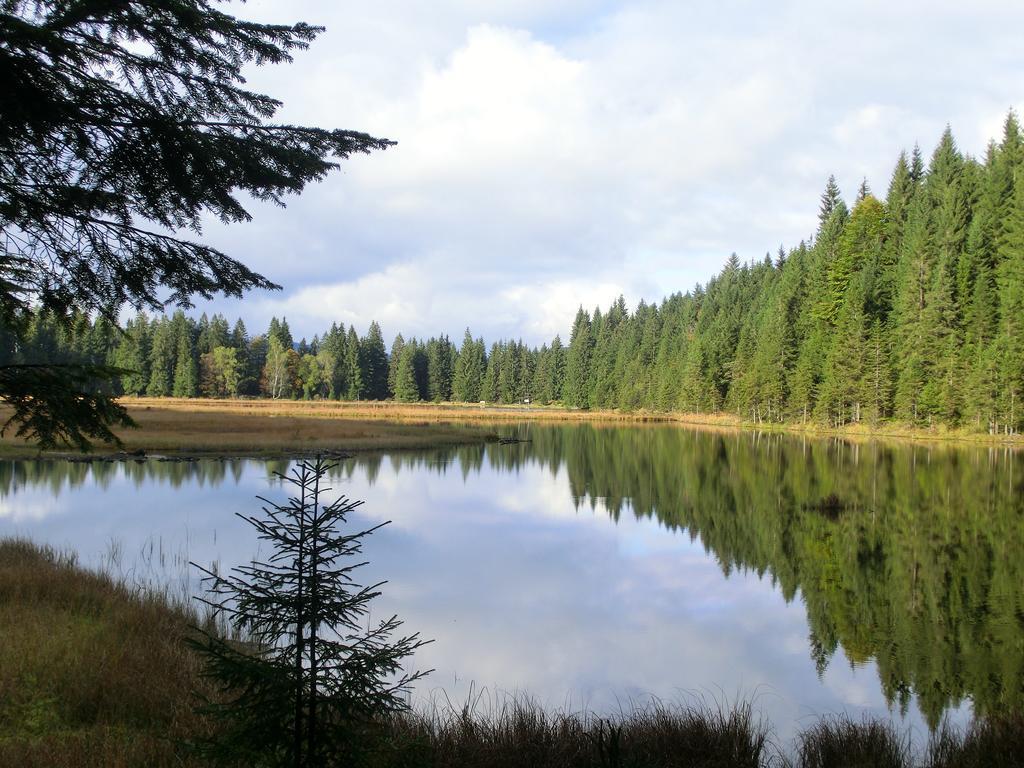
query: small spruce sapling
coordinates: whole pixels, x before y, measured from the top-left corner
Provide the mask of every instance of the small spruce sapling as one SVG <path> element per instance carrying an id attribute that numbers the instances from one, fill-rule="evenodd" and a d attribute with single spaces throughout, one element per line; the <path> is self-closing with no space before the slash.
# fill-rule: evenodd
<path id="1" fill-rule="evenodd" d="M 331 503 L 322 503 L 323 485 L 333 465 L 320 456 L 277 476 L 297 491 L 284 505 L 259 497 L 265 504 L 260 515 L 238 515 L 256 529 L 260 539 L 270 544 L 270 556 L 222 575 L 199 566 L 207 592 L 198 599 L 212 609 L 212 619 L 225 621 L 238 641 L 225 638 L 222 633 L 202 631 L 192 645 L 205 660 L 205 673 L 220 691 L 216 700 L 205 699 L 204 708 L 218 726 L 211 738 L 198 745 L 199 752 L 218 763 L 302 768 L 348 763 L 361 745 L 360 735 L 376 719 L 407 709 L 405 694 L 427 671 L 404 672 L 401 662 L 426 643 L 416 633 L 392 640 L 401 623 L 395 615 L 371 627 L 365 622 L 371 602 L 384 582 L 363 586 L 354 581 L 354 572 L 367 563 L 361 557 L 363 539 L 387 523 L 354 533 L 342 532 L 348 514 L 363 503 L 341 497 Z"/>

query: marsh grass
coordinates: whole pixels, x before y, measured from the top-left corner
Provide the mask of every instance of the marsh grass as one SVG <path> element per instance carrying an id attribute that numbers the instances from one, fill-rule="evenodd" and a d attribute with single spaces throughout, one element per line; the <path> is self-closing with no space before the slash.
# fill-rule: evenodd
<path id="1" fill-rule="evenodd" d="M 928 429 L 898 424 L 856 424 L 830 430 L 811 423 L 749 423 L 730 413 L 698 414 L 639 411 L 585 411 L 552 406 L 439 403 L 350 402 L 243 399 L 120 398 L 140 428 L 115 430 L 127 451 L 190 456 L 260 456 L 304 455 L 327 451 L 368 451 L 430 449 L 482 443 L 497 438 L 496 431 L 515 423 L 588 423 L 597 428 L 673 424 L 719 433 L 734 433 L 739 429 L 760 432 L 786 432 L 815 437 L 835 437 L 855 442 L 883 439 L 904 442 L 964 441 L 1020 447 L 1024 438 L 986 435 L 970 429 Z M 0 438 L 0 454 L 8 458 L 30 458 L 39 454 L 34 446 L 8 432 Z M 0 403 L 0 424 L 11 415 L 10 408 Z"/>
<path id="2" fill-rule="evenodd" d="M 600 717 L 584 712 L 549 712 L 524 696 L 506 696 L 481 709 L 478 699 L 460 709 L 443 704 L 397 716 L 382 726 L 382 737 L 369 762 L 380 768 L 444 768 L 490 766 L 497 768 L 553 768 L 677 766 L 733 766 L 751 768 L 768 765 L 771 748 L 767 728 L 755 717 L 749 704 L 723 710 L 698 704 L 687 706 L 671 706 L 658 703 L 635 707 L 614 717 Z"/>
<path id="3" fill-rule="evenodd" d="M 797 758 L 796 765 L 800 768 L 908 768 L 911 764 L 911 747 L 909 737 L 897 734 L 890 724 L 875 720 L 856 722 L 846 717 L 824 718 L 802 732 L 797 739 Z"/>
<path id="4" fill-rule="evenodd" d="M 998 718 L 976 721 L 962 731 L 944 725 L 934 735 L 929 745 L 926 765 L 930 768 L 1014 768 L 1024 765 L 1024 713 L 1015 713 Z"/>
<path id="5" fill-rule="evenodd" d="M 206 727 L 193 710 L 193 691 L 204 689 L 195 657 L 185 650 L 182 640 L 197 617 L 168 595 L 133 589 L 107 575 L 78 568 L 73 557 L 20 540 L 0 540 L 0 625 L 3 636 L 0 646 L 0 766 L 177 766 L 190 764 L 180 743 Z"/>

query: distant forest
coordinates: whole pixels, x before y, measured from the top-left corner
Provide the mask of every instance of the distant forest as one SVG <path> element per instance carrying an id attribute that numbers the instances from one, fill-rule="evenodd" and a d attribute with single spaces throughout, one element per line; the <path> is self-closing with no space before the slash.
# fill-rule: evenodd
<path id="1" fill-rule="evenodd" d="M 252 336 L 240 319 L 232 325 L 221 315 L 193 319 L 180 312 L 151 320 L 141 313 L 120 330 L 104 318 L 75 317 L 71 323 L 37 312 L 21 346 L 4 330 L 0 353 L 6 362 L 88 362 L 108 364 L 127 370 L 113 384 L 117 392 L 131 395 L 435 401 L 560 403 L 572 408 L 611 408 L 704 413 L 728 411 L 755 422 L 810 421 L 831 425 L 889 420 L 924 425 L 966 426 L 993 432 L 1016 433 L 1024 422 L 1024 146 L 1018 121 L 1011 111 L 1000 142 L 991 142 L 982 161 L 960 153 L 948 128 L 926 166 L 919 149 L 899 155 L 884 200 L 873 195 L 865 180 L 851 209 L 831 177 L 821 197 L 818 232 L 794 248 L 744 264 L 733 253 L 720 273 L 702 286 L 629 310 L 621 297 L 604 311 L 578 309 L 567 345 L 558 336 L 538 349 L 510 340 L 487 345 L 468 331 L 458 345 L 445 336 L 421 340 L 398 335 L 388 349 L 376 322 L 364 336 L 338 323 L 310 341 L 293 339 L 286 320 L 272 320 L 267 331 Z"/>

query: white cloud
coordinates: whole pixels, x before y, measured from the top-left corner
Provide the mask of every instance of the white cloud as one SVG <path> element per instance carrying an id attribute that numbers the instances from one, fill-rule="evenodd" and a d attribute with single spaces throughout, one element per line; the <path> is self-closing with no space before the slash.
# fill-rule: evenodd
<path id="1" fill-rule="evenodd" d="M 544 283 L 538 274 L 533 280 L 506 285 L 494 285 L 490 274 L 475 275 L 467 271 L 449 273 L 444 257 L 426 257 L 419 262 L 399 262 L 351 281 L 308 286 L 282 296 L 273 296 L 247 301 L 248 310 L 262 328 L 272 316 L 287 317 L 291 328 L 324 329 L 336 320 L 355 327 L 364 334 L 372 318 L 380 322 L 387 344 L 398 333 L 423 337 L 448 333 L 455 343 L 461 343 L 464 329 L 468 324 L 475 336 L 487 332 L 487 342 L 494 340 L 495 327 L 512 329 L 511 334 L 532 340 L 548 340 L 561 333 L 563 343 L 569 343 L 565 307 L 571 307 L 570 316 L 581 305 L 588 309 L 608 303 L 608 297 L 623 294 L 631 300 L 643 296 L 634 286 L 593 277 Z"/>
<path id="2" fill-rule="evenodd" d="M 898 152 L 919 140 L 927 155 L 948 121 L 966 151 L 980 154 L 1019 95 L 1016 81 L 1024 58 L 1013 31 L 1024 21 L 1024 8 L 990 1 L 982 13 L 956 3 L 869 4 L 852 7 L 796 1 L 762 7 L 642 2 L 619 5 L 586 0 L 571 3 L 501 2 L 482 4 L 458 1 L 427 6 L 392 1 L 353 9 L 311 3 L 252 2 L 238 13 L 280 21 L 301 18 L 326 24 L 329 30 L 290 66 L 253 71 L 253 85 L 285 98 L 284 119 L 365 130 L 400 142 L 388 151 L 354 159 L 326 183 L 309 189 L 284 211 L 257 206 L 255 223 L 226 229 L 211 224 L 208 237 L 287 287 L 283 296 L 218 306 L 260 325 L 269 310 L 287 312 L 297 333 L 311 335 L 336 318 L 363 328 L 378 318 L 388 333 L 460 335 L 466 325 L 487 336 L 519 337 L 538 343 L 568 329 L 578 303 L 607 305 L 619 295 L 653 300 L 711 277 L 732 250 L 747 260 L 812 235 L 818 196 L 830 172 L 851 197 L 863 177 L 882 195 Z"/>

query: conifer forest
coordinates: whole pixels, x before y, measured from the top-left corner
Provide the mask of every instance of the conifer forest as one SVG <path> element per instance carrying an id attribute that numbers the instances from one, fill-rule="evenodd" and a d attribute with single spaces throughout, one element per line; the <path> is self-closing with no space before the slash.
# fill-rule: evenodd
<path id="1" fill-rule="evenodd" d="M 577 309 L 566 344 L 559 335 L 537 349 L 511 338 L 487 344 L 468 330 L 458 344 L 445 335 L 424 339 L 395 337 L 389 349 L 376 322 L 364 334 L 337 322 L 311 340 L 293 338 L 286 319 L 272 319 L 268 329 L 254 332 L 219 315 L 134 317 L 119 330 L 108 318 L 80 316 L 69 331 L 52 315 L 36 314 L 24 344 L 16 345 L 11 335 L 2 352 L 8 360 L 58 359 L 111 364 L 123 370 L 114 385 L 119 393 L 142 396 L 279 398 L 563 404 L 571 408 L 734 413 L 752 422 L 811 422 L 838 427 L 851 422 L 963 426 L 993 433 L 1016 433 L 1024 424 L 1024 143 L 1016 115 L 1008 114 L 1000 140 L 991 142 L 983 159 L 963 155 L 948 128 L 927 161 L 918 149 L 899 155 L 884 195 L 876 195 L 864 180 L 852 205 L 842 199 L 835 179 L 830 177 L 820 200 L 817 231 L 794 247 L 745 262 L 734 253 L 706 284 L 630 309 L 621 297 L 605 309 Z"/>
<path id="2" fill-rule="evenodd" d="M 278 0 L 0 0 L 0 717 L 0 767 L 207 768 L 846 768 L 1021 768 L 1024 749 L 1024 359 L 1024 3 L 890 3 L 870 14 L 860 4 L 600 2 L 289 3 Z"/>

